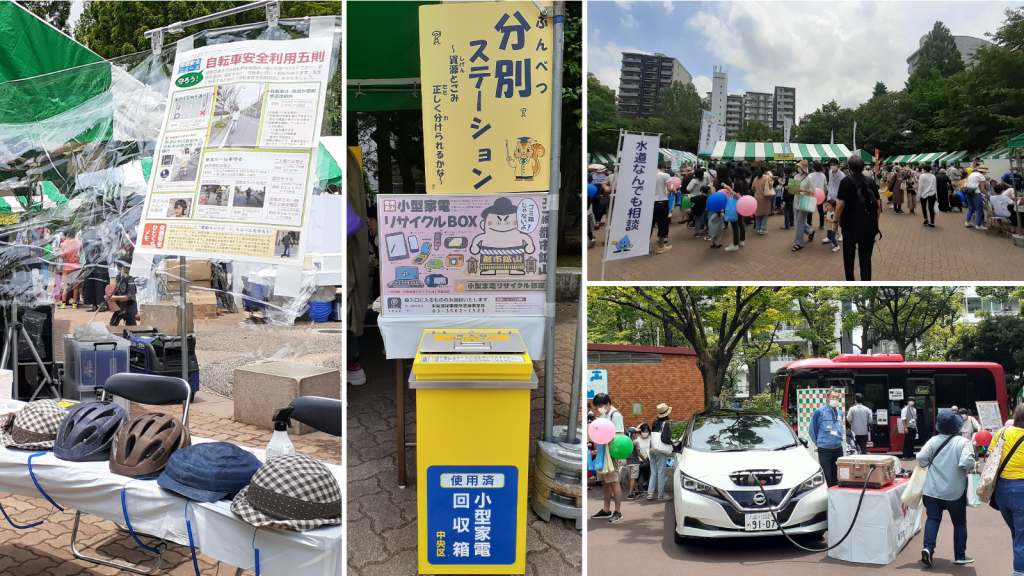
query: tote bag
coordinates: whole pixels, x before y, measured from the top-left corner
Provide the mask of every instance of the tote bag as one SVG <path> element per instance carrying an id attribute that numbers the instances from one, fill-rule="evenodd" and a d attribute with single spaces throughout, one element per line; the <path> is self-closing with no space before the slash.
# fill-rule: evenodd
<path id="1" fill-rule="evenodd" d="M 813 196 L 800 195 L 797 209 L 801 211 L 812 212 L 816 210 L 817 203 L 816 202 L 816 198 Z"/>
<path id="2" fill-rule="evenodd" d="M 918 466 L 913 472 L 909 483 L 901 499 L 903 503 L 912 508 L 918 508 L 921 503 L 923 492 L 928 471 L 928 467 L 924 467 Z M 942 443 L 932 456 L 933 463 L 935 458 L 941 451 L 952 439 L 957 437 L 957 435 L 951 435 Z"/>

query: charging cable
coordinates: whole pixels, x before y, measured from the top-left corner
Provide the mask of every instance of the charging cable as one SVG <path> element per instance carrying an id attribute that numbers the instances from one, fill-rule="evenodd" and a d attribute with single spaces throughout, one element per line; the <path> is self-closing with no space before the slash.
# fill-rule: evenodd
<path id="1" fill-rule="evenodd" d="M 849 535 L 852 531 L 860 511 L 861 507 L 872 472 L 876 469 L 876 465 L 871 465 L 867 475 L 860 495 L 855 513 L 849 528 L 842 538 L 834 544 L 824 549 L 816 549 L 806 547 L 796 542 L 787 534 L 772 507 L 772 502 L 767 496 L 761 483 L 752 472 L 749 475 L 756 483 L 765 499 L 768 504 L 768 508 L 774 520 L 779 531 L 795 546 L 801 549 L 812 552 L 826 552 L 839 546 Z"/>

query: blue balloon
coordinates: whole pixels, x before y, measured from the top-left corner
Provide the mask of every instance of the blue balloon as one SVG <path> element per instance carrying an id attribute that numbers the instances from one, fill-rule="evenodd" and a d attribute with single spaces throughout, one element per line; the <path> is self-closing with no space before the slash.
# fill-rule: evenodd
<path id="1" fill-rule="evenodd" d="M 596 195 L 597 191 L 597 187 L 593 184 L 588 184 L 587 189 L 587 195 L 591 197 Z"/>
<path id="2" fill-rule="evenodd" d="M 725 192 L 719 191 L 710 195 L 706 203 L 706 209 L 710 212 L 718 212 L 724 210 L 728 202 L 728 198 Z"/>

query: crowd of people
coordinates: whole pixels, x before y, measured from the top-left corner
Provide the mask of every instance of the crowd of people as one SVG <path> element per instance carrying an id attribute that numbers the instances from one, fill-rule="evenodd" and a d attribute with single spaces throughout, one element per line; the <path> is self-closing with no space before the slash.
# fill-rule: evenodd
<path id="1" fill-rule="evenodd" d="M 835 253 L 842 249 L 846 279 L 852 281 L 859 260 L 860 280 L 871 281 L 871 259 L 875 241 L 880 240 L 879 221 L 886 209 L 896 216 L 921 213 L 924 227 L 935 228 L 936 212 L 965 211 L 965 226 L 984 231 L 992 225 L 1019 227 L 1017 205 L 1024 206 L 1024 183 L 1017 167 L 996 180 L 979 158 L 963 169 L 959 164 L 935 166 L 928 163 L 885 166 L 876 171 L 856 155 L 844 164 L 836 158 L 823 163 L 804 160 L 791 164 L 756 162 L 729 162 L 710 167 L 684 167 L 674 173 L 660 162 L 655 185 L 652 230 L 657 235 L 656 255 L 672 249 L 669 227 L 682 226 L 688 235 L 709 242 L 708 247 L 734 253 L 745 247 L 748 225 L 757 236 L 769 234 L 768 220 L 773 214 L 784 217 L 780 230 L 794 230 L 793 252 L 799 251 L 815 239 L 814 219 L 817 212 L 817 230 L 826 234 L 820 241 Z M 597 245 L 594 233 L 605 225 L 617 174 L 602 164 L 589 165 L 588 183 L 597 189 L 587 198 L 591 216 L 588 227 L 589 247 Z M 756 204 L 745 203 L 749 214 L 741 214 L 740 199 L 751 196 Z M 726 196 L 725 206 L 712 198 L 720 191 Z"/>

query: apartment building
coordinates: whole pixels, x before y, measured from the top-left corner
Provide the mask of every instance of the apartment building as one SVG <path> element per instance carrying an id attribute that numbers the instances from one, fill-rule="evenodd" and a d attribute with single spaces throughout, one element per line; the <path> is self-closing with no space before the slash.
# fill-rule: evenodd
<path id="1" fill-rule="evenodd" d="M 692 75 L 674 58 L 661 54 L 627 53 L 623 52 L 620 72 L 620 82 L 618 90 L 618 102 L 620 110 L 624 116 L 634 117 L 650 117 L 654 115 L 659 90 L 675 82 L 692 83 Z"/>
<path id="2" fill-rule="evenodd" d="M 776 86 L 774 92 L 772 115 L 772 121 L 771 125 L 773 129 L 783 129 L 785 117 L 795 122 L 795 88 L 789 87 Z"/>
<path id="3" fill-rule="evenodd" d="M 772 93 L 750 92 L 745 92 L 743 99 L 743 122 L 749 122 L 754 121 L 762 123 L 770 127 L 773 125 L 773 119 L 774 109 L 773 105 L 774 97 Z"/>
<path id="4" fill-rule="evenodd" d="M 731 140 L 735 137 L 741 126 L 743 121 L 743 115 L 744 97 L 741 95 L 728 95 L 726 105 L 725 122 L 727 138 Z"/>

